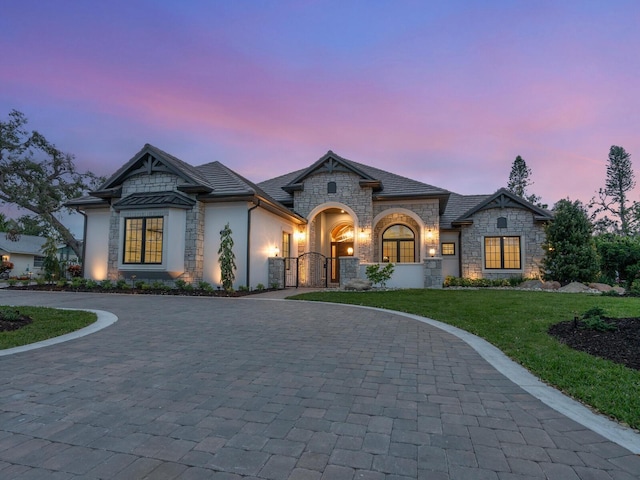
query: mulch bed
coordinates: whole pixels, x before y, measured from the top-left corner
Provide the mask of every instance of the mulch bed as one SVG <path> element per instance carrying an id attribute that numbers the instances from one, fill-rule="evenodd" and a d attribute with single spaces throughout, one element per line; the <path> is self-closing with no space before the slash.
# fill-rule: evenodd
<path id="1" fill-rule="evenodd" d="M 16 311 L 16 315 L 14 316 L 12 315 L 7 317 L 4 312 L 0 311 L 0 332 L 16 330 L 25 326 L 33 322 L 33 320 L 30 316 L 23 315 Z"/>
<path id="2" fill-rule="evenodd" d="M 169 295 L 182 296 L 196 296 L 219 297 L 240 297 L 253 294 L 263 293 L 276 290 L 274 289 L 252 290 L 251 291 L 243 290 L 228 291 L 222 290 L 215 290 L 207 291 L 199 289 L 188 290 L 172 289 L 141 289 L 133 288 L 125 289 L 111 288 L 107 289 L 101 288 L 92 289 L 86 288 L 74 288 L 70 286 L 60 287 L 56 285 L 43 284 L 45 285 L 11 286 L 5 288 L 13 290 L 55 291 L 66 292 L 116 293 L 125 294 Z"/>
<path id="3" fill-rule="evenodd" d="M 581 321 L 566 321 L 550 326 L 549 333 L 570 347 L 626 366 L 633 369 L 640 370 L 640 318 L 622 318 L 618 319 L 608 318 L 602 318 L 606 322 L 616 326 L 616 330 L 602 331 L 586 328 Z"/>

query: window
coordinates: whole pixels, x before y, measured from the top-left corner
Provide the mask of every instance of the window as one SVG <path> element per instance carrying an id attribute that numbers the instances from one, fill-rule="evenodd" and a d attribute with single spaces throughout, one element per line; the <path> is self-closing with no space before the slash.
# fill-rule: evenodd
<path id="1" fill-rule="evenodd" d="M 327 187 L 327 192 L 330 193 L 336 193 L 337 191 L 337 187 L 336 182 L 330 181 L 332 182 L 328 182 Z"/>
<path id="2" fill-rule="evenodd" d="M 285 266 L 286 270 L 290 270 L 290 266 L 291 246 L 291 234 L 283 231 L 282 238 L 282 250 L 281 248 L 282 255 L 285 259 Z"/>
<path id="3" fill-rule="evenodd" d="M 503 217 L 499 217 L 497 220 L 497 228 L 507 228 L 507 218 Z"/>
<path id="4" fill-rule="evenodd" d="M 441 246 L 441 254 L 444 255 L 455 255 L 455 243 L 442 243 Z"/>
<path id="5" fill-rule="evenodd" d="M 128 264 L 162 264 L 163 236 L 163 217 L 145 217 L 143 218 L 125 218 L 124 247 L 124 256 L 123 263 Z"/>
<path id="6" fill-rule="evenodd" d="M 44 257 L 42 256 L 34 256 L 34 268 L 42 268 L 44 264 Z"/>
<path id="7" fill-rule="evenodd" d="M 403 225 L 393 225 L 386 229 L 383 234 L 383 262 L 400 263 L 415 262 L 415 234 L 411 229 Z"/>
<path id="8" fill-rule="evenodd" d="M 485 269 L 521 269 L 520 248 L 520 237 L 485 237 Z"/>

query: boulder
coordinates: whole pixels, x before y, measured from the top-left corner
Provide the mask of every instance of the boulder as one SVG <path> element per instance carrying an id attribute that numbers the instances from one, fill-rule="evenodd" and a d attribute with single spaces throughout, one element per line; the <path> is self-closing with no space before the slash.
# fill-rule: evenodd
<path id="1" fill-rule="evenodd" d="M 589 293 L 598 292 L 597 290 L 593 289 L 586 285 L 582 283 L 578 282 L 572 282 L 559 289 L 560 292 L 571 293 Z"/>
<path id="2" fill-rule="evenodd" d="M 543 286 L 543 282 L 539 280 L 535 279 L 537 280 L 527 280 L 522 283 L 518 286 L 518 288 L 527 289 L 541 289 Z"/>
<path id="3" fill-rule="evenodd" d="M 541 288 L 544 290 L 558 290 L 561 288 L 561 284 L 559 282 L 555 281 L 549 281 L 544 283 L 543 283 Z"/>
<path id="4" fill-rule="evenodd" d="M 612 290 L 614 288 L 610 286 L 611 285 L 600 283 L 590 283 L 588 287 L 597 290 L 601 292 L 607 292 Z"/>
<path id="5" fill-rule="evenodd" d="M 370 290 L 372 287 L 372 282 L 368 280 L 362 279 L 356 279 L 358 278 L 347 281 L 344 285 L 344 290 L 363 291 Z"/>
<path id="6" fill-rule="evenodd" d="M 624 295 L 626 292 L 625 288 L 619 286 L 615 286 L 611 288 L 615 291 L 620 295 Z"/>

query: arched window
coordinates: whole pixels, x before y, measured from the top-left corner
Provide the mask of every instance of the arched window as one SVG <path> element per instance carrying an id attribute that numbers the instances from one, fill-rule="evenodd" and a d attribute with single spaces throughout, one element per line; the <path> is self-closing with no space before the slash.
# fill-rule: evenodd
<path id="1" fill-rule="evenodd" d="M 400 263 L 404 263 L 415 262 L 415 234 L 410 228 L 404 225 L 397 224 L 389 227 L 383 232 L 382 240 L 383 246 L 383 262 Z"/>
<path id="2" fill-rule="evenodd" d="M 337 187 L 336 182 L 332 181 L 329 181 L 327 185 L 327 192 L 330 193 L 336 193 L 337 191 Z"/>

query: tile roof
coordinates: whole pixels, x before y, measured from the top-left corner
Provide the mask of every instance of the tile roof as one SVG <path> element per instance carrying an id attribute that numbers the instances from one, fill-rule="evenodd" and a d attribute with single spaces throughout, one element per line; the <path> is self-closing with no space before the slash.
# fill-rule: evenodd
<path id="1" fill-rule="evenodd" d="M 196 201 L 190 197 L 177 191 L 168 191 L 164 192 L 144 192 L 131 194 L 114 203 L 113 206 L 115 210 L 128 209 L 141 209 L 151 207 L 159 208 L 160 207 L 166 207 L 183 208 L 188 209 L 195 205 Z"/>

